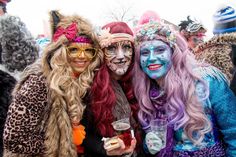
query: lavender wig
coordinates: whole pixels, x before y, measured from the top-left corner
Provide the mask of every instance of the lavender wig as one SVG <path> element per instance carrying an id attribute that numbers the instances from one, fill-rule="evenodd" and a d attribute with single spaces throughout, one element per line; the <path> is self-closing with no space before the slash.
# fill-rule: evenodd
<path id="1" fill-rule="evenodd" d="M 166 101 L 162 104 L 165 108 L 167 112 L 168 120 L 170 125 L 173 125 L 175 130 L 176 130 L 182 127 L 190 140 L 197 144 L 203 140 L 205 134 L 210 131 L 211 127 L 210 122 L 204 112 L 200 101 L 204 100 L 208 98 L 209 94 L 209 88 L 205 81 L 200 78 L 192 69 L 200 65 L 195 61 L 195 60 L 192 54 L 189 50 L 186 42 L 176 31 L 164 29 L 169 33 L 170 31 L 175 37 L 175 43 L 170 43 L 168 39 L 163 39 L 169 37 L 164 36 L 163 30 L 159 30 L 153 31 L 155 37 L 149 38 L 144 34 L 140 39 L 137 35 L 141 30 L 143 33 L 142 26 L 139 26 L 139 30 L 136 30 L 136 37 L 135 54 L 134 77 L 134 82 L 135 94 L 138 100 L 140 106 L 139 117 L 140 122 L 144 130 L 147 131 L 149 128 L 150 121 L 157 118 L 158 108 L 154 104 L 152 99 L 150 99 L 150 91 L 152 88 L 154 82 L 158 86 L 155 80 L 153 80 L 146 75 L 142 70 L 140 66 L 140 46 L 143 41 L 152 40 L 161 40 L 168 44 L 172 48 L 173 52 L 172 57 L 172 65 L 168 72 L 165 76 L 163 82 L 163 86 L 161 87 L 164 91 L 166 95 Z M 201 100 L 196 96 L 195 90 L 196 82 L 201 82 L 204 86 L 206 92 L 206 96 Z M 193 137 L 193 133 L 198 133 L 198 139 Z M 148 28 L 148 22 L 147 24 L 143 24 L 146 31 Z"/>

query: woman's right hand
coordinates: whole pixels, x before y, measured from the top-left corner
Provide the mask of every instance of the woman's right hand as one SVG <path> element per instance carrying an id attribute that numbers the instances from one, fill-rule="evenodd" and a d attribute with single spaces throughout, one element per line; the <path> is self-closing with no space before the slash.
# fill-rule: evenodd
<path id="1" fill-rule="evenodd" d="M 109 149 L 109 145 L 112 144 L 108 142 L 104 142 L 104 147 L 106 151 L 107 156 L 120 156 L 126 154 L 132 154 L 136 146 L 136 139 L 133 139 L 131 142 L 131 146 L 127 148 L 126 148 L 124 143 L 121 139 L 117 138 L 118 144 L 117 142 L 117 146 L 113 149 Z"/>

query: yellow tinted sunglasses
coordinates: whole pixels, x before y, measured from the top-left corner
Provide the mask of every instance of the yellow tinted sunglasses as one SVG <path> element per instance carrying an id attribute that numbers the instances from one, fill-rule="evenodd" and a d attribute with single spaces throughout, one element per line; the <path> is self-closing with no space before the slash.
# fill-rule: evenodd
<path id="1" fill-rule="evenodd" d="M 89 59 L 93 59 L 96 55 L 97 54 L 97 50 L 94 48 L 90 47 L 84 48 L 77 46 L 73 46 L 75 45 L 66 47 L 67 52 L 70 57 L 74 58 L 79 57 L 82 53 L 83 52 L 85 56 Z"/>

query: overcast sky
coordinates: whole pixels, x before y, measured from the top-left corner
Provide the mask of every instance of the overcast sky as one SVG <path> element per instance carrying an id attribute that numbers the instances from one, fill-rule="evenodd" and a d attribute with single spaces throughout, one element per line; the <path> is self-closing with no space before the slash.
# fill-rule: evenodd
<path id="1" fill-rule="evenodd" d="M 111 21 L 108 17 L 109 12 L 116 10 L 123 6 L 132 6 L 130 10 L 130 14 L 135 15 L 138 19 L 142 13 L 146 10 L 153 10 L 157 12 L 162 18 L 167 20 L 177 25 L 178 25 L 181 20 L 185 20 L 188 14 L 200 20 L 208 29 L 207 37 L 212 36 L 212 30 L 213 26 L 212 15 L 220 5 L 225 4 L 230 4 L 236 8 L 236 0 L 36 0 L 12 0 L 7 7 L 10 14 L 16 15 L 20 17 L 26 24 L 34 36 L 44 33 L 43 25 L 43 21 L 48 21 L 48 11 L 52 9 L 57 9 L 66 14 L 72 14 L 76 13 L 88 19 L 95 25 L 101 26 Z"/>

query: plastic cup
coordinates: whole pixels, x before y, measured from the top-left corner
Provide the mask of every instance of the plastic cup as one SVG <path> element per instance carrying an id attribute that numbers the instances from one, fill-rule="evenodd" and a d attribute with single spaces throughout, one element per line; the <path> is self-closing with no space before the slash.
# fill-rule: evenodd
<path id="1" fill-rule="evenodd" d="M 153 119 L 155 120 L 151 120 L 150 125 L 152 133 L 153 131 L 162 141 L 162 148 L 165 148 L 166 147 L 166 143 L 167 129 L 167 120 L 161 119 Z"/>
<path id="2" fill-rule="evenodd" d="M 112 124 L 113 127 L 116 132 L 117 136 L 123 141 L 126 147 L 129 147 L 131 144 L 132 138 L 133 140 L 133 135 L 131 130 L 131 126 L 130 123 L 129 118 L 123 118 L 125 119 L 121 119 L 117 121 L 114 121 Z"/>

